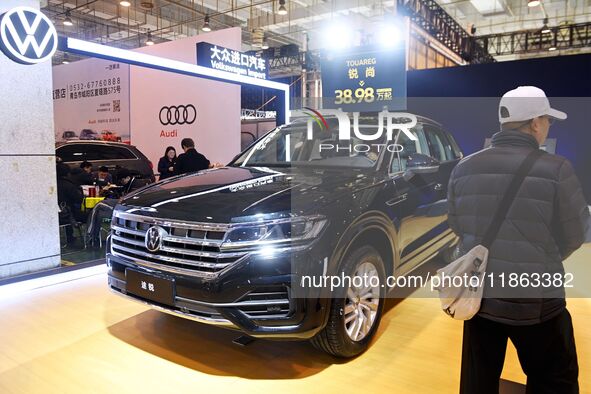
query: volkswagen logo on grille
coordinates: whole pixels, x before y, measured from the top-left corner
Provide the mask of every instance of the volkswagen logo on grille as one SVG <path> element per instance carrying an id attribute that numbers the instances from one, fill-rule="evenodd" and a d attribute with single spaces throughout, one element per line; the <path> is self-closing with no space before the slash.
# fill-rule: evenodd
<path id="1" fill-rule="evenodd" d="M 16 7 L 3 14 L 0 18 L 0 50 L 10 58 L 16 62 L 29 65 L 40 63 L 52 57 L 57 48 L 58 40 L 56 30 L 50 19 L 38 10 L 30 7 Z"/>
<path id="2" fill-rule="evenodd" d="M 173 106 L 167 107 L 168 106 L 162 107 L 159 113 L 159 119 L 162 125 L 178 125 L 191 124 L 195 122 L 196 118 L 196 110 L 194 106 L 190 104 L 188 105 Z"/>
<path id="3" fill-rule="evenodd" d="M 145 245 L 148 251 L 152 252 L 156 252 L 161 249 L 163 238 L 166 234 L 165 230 L 160 227 L 156 226 L 152 226 L 147 230 L 145 237 Z"/>

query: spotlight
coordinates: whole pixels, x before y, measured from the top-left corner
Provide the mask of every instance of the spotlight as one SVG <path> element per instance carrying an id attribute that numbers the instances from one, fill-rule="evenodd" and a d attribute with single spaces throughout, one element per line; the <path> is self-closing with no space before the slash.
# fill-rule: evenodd
<path id="1" fill-rule="evenodd" d="M 68 26 L 72 26 L 73 24 L 73 22 L 70 16 L 70 12 L 68 11 L 66 11 L 65 18 L 63 22 L 63 25 Z"/>
<path id="2" fill-rule="evenodd" d="M 378 34 L 378 40 L 379 44 L 385 47 L 391 47 L 396 46 L 399 42 L 401 38 L 401 31 L 391 22 L 384 25 L 381 30 Z"/>
<path id="3" fill-rule="evenodd" d="M 333 24 L 328 27 L 324 33 L 323 39 L 325 47 L 331 49 L 341 49 L 353 45 L 353 38 L 350 27 L 340 22 Z"/>
<path id="4" fill-rule="evenodd" d="M 536 7 L 540 5 L 541 1 L 539 0 L 528 0 L 528 7 Z"/>
<path id="5" fill-rule="evenodd" d="M 288 12 L 286 7 L 285 6 L 285 0 L 279 0 L 279 5 L 280 5 L 277 12 L 280 15 L 286 15 Z"/>
<path id="6" fill-rule="evenodd" d="M 131 2 L 126 0 L 123 0 L 119 2 L 120 5 L 124 7 L 129 7 L 131 6 Z"/>
<path id="7" fill-rule="evenodd" d="M 147 40 L 145 41 L 145 45 L 150 46 L 154 45 L 154 40 L 153 42 L 151 32 L 149 29 L 147 35 Z"/>
<path id="8" fill-rule="evenodd" d="M 554 46 L 552 46 L 547 50 L 552 51 L 556 51 L 557 50 L 556 46 L 552 45 Z"/>
<path id="9" fill-rule="evenodd" d="M 543 22 L 544 23 L 542 28 L 541 31 L 542 34 L 547 34 L 551 32 L 551 30 L 548 26 L 548 18 L 546 17 Z"/>
<path id="10" fill-rule="evenodd" d="M 210 26 L 210 20 L 208 15 L 206 14 L 204 19 L 204 23 L 201 29 L 201 30 L 205 32 L 209 32 L 212 30 Z"/>
<path id="11" fill-rule="evenodd" d="M 62 64 L 69 64 L 70 62 L 68 53 L 65 53 L 62 60 Z"/>
<path id="12" fill-rule="evenodd" d="M 269 48 L 269 45 L 267 41 L 265 39 L 262 44 L 261 49 L 265 50 Z"/>

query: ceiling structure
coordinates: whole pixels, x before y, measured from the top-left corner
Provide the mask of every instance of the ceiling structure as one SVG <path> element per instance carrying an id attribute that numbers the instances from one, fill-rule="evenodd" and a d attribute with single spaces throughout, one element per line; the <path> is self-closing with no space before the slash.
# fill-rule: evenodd
<path id="1" fill-rule="evenodd" d="M 60 34 L 124 48 L 134 48 L 145 45 L 149 33 L 155 43 L 172 40 L 204 33 L 201 29 L 207 16 L 212 30 L 238 26 L 242 27 L 243 50 L 260 49 L 263 42 L 273 48 L 293 44 L 313 50 L 322 47 L 326 27 L 330 22 L 342 20 L 358 35 L 363 35 L 380 23 L 386 15 L 393 15 L 398 4 L 403 4 L 405 0 L 376 1 L 364 0 L 286 0 L 285 5 L 288 11 L 287 15 L 278 15 L 279 0 L 130 0 L 130 7 L 121 6 L 119 0 L 42 0 L 43 11 L 54 20 Z M 546 16 L 550 27 L 591 21 L 591 0 L 543 0 L 537 7 L 528 7 L 528 0 L 435 0 L 464 29 L 469 32 L 475 27 L 474 35 L 478 37 L 527 30 L 541 29 Z M 537 53 L 514 54 L 495 56 L 499 60 L 556 54 L 544 50 Z M 591 47 L 559 51 L 582 52 L 591 51 Z M 73 21 L 73 26 L 64 26 L 63 21 L 68 17 Z M 63 62 L 62 54 L 55 58 L 54 62 Z"/>

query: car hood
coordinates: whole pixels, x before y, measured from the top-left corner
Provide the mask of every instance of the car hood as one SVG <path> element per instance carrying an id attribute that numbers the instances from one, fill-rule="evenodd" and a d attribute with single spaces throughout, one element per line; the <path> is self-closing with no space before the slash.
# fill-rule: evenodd
<path id="1" fill-rule="evenodd" d="M 203 222 L 228 223 L 261 214 L 279 213 L 308 214 L 344 195 L 351 199 L 355 192 L 375 184 L 375 173 L 361 170 L 341 170 L 310 168 L 289 168 L 281 169 L 233 167 L 223 167 L 168 179 L 154 184 L 126 197 L 119 209 L 148 216 L 171 219 Z"/>

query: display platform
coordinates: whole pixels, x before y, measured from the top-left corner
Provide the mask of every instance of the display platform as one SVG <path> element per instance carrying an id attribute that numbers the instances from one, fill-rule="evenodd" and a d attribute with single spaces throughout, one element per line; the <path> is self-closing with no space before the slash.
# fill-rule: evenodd
<path id="1" fill-rule="evenodd" d="M 94 267 L 91 276 L 43 287 L 33 290 L 1 293 L 0 314 L 4 317 L 0 330 L 0 393 L 111 393 L 118 392 L 169 393 L 199 392 L 206 389 L 208 393 L 238 392 L 243 393 L 338 393 L 358 386 L 368 393 L 385 392 L 410 393 L 458 393 L 462 330 L 462 323 L 451 319 L 439 312 L 439 301 L 435 299 L 410 298 L 389 301 L 376 341 L 367 352 L 352 360 L 338 360 L 317 351 L 309 343 L 257 341 L 243 347 L 231 342 L 239 336 L 236 332 L 208 326 L 154 311 L 111 294 L 107 289 L 105 272 Z M 568 299 L 568 306 L 573 318 L 579 359 L 581 393 L 591 393 L 591 361 L 591 299 Z M 510 344 L 502 377 L 506 381 L 503 386 L 516 393 L 525 380 L 514 349 Z M 588 275 L 590 271 L 591 245 L 587 243 L 567 261 L 566 268 L 576 275 Z"/>

